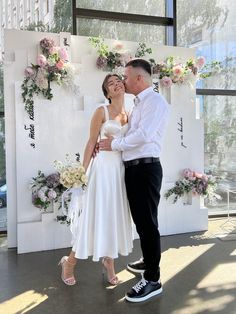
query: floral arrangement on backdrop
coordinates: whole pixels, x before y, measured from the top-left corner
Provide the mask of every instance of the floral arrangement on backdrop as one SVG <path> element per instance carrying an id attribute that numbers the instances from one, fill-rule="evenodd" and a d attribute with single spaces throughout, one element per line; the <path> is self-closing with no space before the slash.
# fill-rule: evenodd
<path id="1" fill-rule="evenodd" d="M 57 172 L 46 176 L 43 172 L 39 170 L 37 176 L 32 178 L 29 186 L 32 192 L 32 202 L 34 206 L 47 213 L 49 207 L 52 206 L 53 202 L 59 204 L 58 209 L 58 214 L 55 219 L 60 222 L 70 224 L 70 220 L 68 218 L 68 212 L 71 199 L 70 193 L 67 193 L 68 189 L 80 187 L 84 188 L 87 184 L 88 179 L 85 173 L 85 169 L 81 164 L 79 160 L 79 154 L 75 154 L 77 155 L 76 161 L 71 155 L 67 154 L 65 163 L 55 160 L 54 162 L 54 166 Z"/>
<path id="2" fill-rule="evenodd" d="M 207 199 L 209 203 L 213 203 L 222 198 L 216 192 L 217 186 L 220 178 L 209 175 L 198 173 L 187 168 L 183 170 L 181 177 L 177 182 L 176 180 L 174 187 L 168 190 L 165 194 L 165 198 L 167 199 L 172 196 L 174 196 L 173 203 L 176 203 L 178 199 L 182 197 L 187 193 L 192 193 L 193 196 L 198 195 L 202 196 Z"/>
<path id="3" fill-rule="evenodd" d="M 41 171 L 39 170 L 37 176 L 32 178 L 32 179 L 29 186 L 32 192 L 32 202 L 34 206 L 47 213 L 47 209 L 51 206 L 52 202 L 56 202 L 55 203 L 59 202 L 60 204 L 60 198 L 62 194 L 66 189 L 60 182 L 60 177 L 59 173 L 53 173 L 47 176 Z"/>
<path id="4" fill-rule="evenodd" d="M 195 60 L 191 58 L 184 63 L 176 60 L 173 56 L 168 56 L 164 62 L 153 64 L 153 73 L 154 77 L 158 78 L 162 87 L 169 87 L 173 84 L 181 84 L 187 82 L 191 82 L 197 78 L 201 77 L 200 71 L 203 67 L 205 63 L 205 57 L 200 57 Z"/>
<path id="5" fill-rule="evenodd" d="M 97 48 L 98 56 L 96 63 L 97 68 L 100 69 L 107 71 L 112 71 L 120 67 L 124 67 L 126 63 L 130 61 L 132 58 L 131 52 L 128 50 L 124 49 L 124 45 L 119 41 L 114 42 L 111 50 L 109 50 L 109 48 L 107 44 L 105 44 L 104 39 L 99 37 L 91 37 L 90 36 L 89 41 L 94 48 Z"/>
<path id="6" fill-rule="evenodd" d="M 29 115 L 33 109 L 34 99 L 34 95 L 42 94 L 46 99 L 51 100 L 53 97 L 51 86 L 51 82 L 55 82 L 60 85 L 70 86 L 72 84 L 74 76 L 74 69 L 68 61 L 68 54 L 65 48 L 61 48 L 56 46 L 54 40 L 50 38 L 43 38 L 39 43 L 42 54 L 39 54 L 37 58 L 37 64 L 32 64 L 25 69 L 25 77 L 21 86 L 22 92 L 23 101 L 25 105 L 25 109 Z"/>
<path id="7" fill-rule="evenodd" d="M 146 56 L 152 54 L 152 48 L 147 47 L 145 43 L 139 43 L 138 48 L 133 56 L 130 51 L 124 48 L 124 46 L 121 42 L 115 41 L 110 51 L 107 44 L 105 44 L 104 39 L 99 37 L 90 37 L 89 40 L 93 47 L 97 48 L 98 58 L 97 56 L 96 64 L 97 68 L 106 71 L 114 72 L 122 76 L 126 63 L 127 63 L 134 58 L 143 58 L 150 62 L 153 72 L 153 78 L 158 80 L 161 86 L 168 88 L 173 84 L 191 83 L 200 78 L 205 78 L 209 77 L 220 70 L 221 66 L 221 62 L 215 61 L 206 64 L 205 58 L 201 56 L 196 59 L 189 58 L 185 63 L 172 56 L 167 57 L 164 61 L 156 62 L 153 58 L 149 58 Z"/>

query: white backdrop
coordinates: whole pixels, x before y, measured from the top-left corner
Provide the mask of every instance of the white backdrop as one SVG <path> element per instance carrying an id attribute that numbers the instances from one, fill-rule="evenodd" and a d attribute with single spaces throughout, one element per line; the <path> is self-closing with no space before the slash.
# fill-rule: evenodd
<path id="1" fill-rule="evenodd" d="M 53 172 L 53 159 L 63 160 L 66 153 L 82 153 L 87 139 L 91 115 L 96 107 L 105 101 L 101 89 L 101 85 L 106 73 L 96 69 L 95 63 L 97 55 L 95 49 L 91 47 L 87 37 L 73 36 L 66 34 L 55 34 L 10 30 L 5 30 L 5 71 L 4 75 L 5 93 L 7 174 L 8 200 L 8 239 L 9 247 L 17 247 L 20 253 L 66 247 L 70 246 L 70 235 L 69 228 L 56 222 L 54 212 L 42 214 L 31 202 L 31 193 L 28 187 L 29 180 L 36 175 L 39 169 L 48 174 Z M 163 145 L 163 150 L 161 158 L 164 171 L 162 194 L 173 185 L 181 170 L 188 167 L 199 172 L 203 171 L 203 120 L 196 119 L 195 96 L 195 89 L 187 85 L 171 87 L 171 111 L 169 123 Z M 53 97 L 52 102 L 39 97 L 35 100 L 35 140 L 35 150 L 30 145 L 30 139 L 24 126 L 28 127 L 31 123 L 25 111 L 21 96 L 21 84 L 25 67 L 36 62 L 39 42 L 44 37 L 52 37 L 59 46 L 62 42 L 66 35 L 71 48 L 71 61 L 78 70 L 77 80 L 80 86 L 80 93 L 77 95 L 53 84 Z M 192 205 L 183 205 L 182 199 L 175 204 L 162 198 L 159 208 L 159 220 L 160 230 L 162 235 L 187 232 L 207 229 L 207 209 L 201 206 L 199 197 L 193 198 Z M 153 47 L 153 57 L 160 61 L 171 55 L 179 57 L 185 60 L 196 55 L 194 50 L 185 48 L 147 45 Z M 124 42 L 125 48 L 135 51 L 139 43 Z M 126 103 L 129 108 L 132 103 L 132 95 L 126 95 Z M 178 130 L 182 124 L 182 131 Z M 113 42 L 108 40 L 109 45 Z"/>

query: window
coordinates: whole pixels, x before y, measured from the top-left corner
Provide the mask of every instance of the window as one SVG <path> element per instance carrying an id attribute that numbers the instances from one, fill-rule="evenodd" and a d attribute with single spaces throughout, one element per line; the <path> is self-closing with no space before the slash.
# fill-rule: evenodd
<path id="1" fill-rule="evenodd" d="M 236 3 L 222 0 L 200 0 L 196 1 L 186 0 L 177 0 L 177 20 L 178 46 L 197 47 L 197 55 L 203 55 L 209 64 L 213 62 L 218 61 L 212 69 L 213 76 L 198 82 L 197 87 L 197 94 L 199 95 L 203 110 L 205 141 L 205 169 L 215 175 L 221 177 L 221 183 L 229 187 L 235 187 L 236 175 L 236 102 L 236 40 L 235 36 L 236 26 Z M 223 188 L 219 188 L 219 192 L 223 199 L 213 206 L 207 205 L 210 214 L 225 212 L 227 209 L 227 204 L 226 193 Z M 232 193 L 230 202 L 232 211 L 236 201 L 236 196 Z M 201 29 L 201 34 L 197 32 Z M 188 9 L 191 5 L 191 11 Z"/>
<path id="2" fill-rule="evenodd" d="M 128 0 L 130 1 L 124 0 L 115 1 L 105 0 L 96 1 L 92 0 L 76 0 L 76 7 L 79 8 L 98 10 L 113 12 L 128 13 L 145 15 L 160 16 L 165 17 L 165 0 L 148 0 L 150 1 L 142 0 Z"/>
<path id="3" fill-rule="evenodd" d="M 89 36 L 97 36 L 99 35 L 106 38 L 125 40 L 151 42 L 161 44 L 176 45 L 175 6 L 176 0 L 142 0 L 138 1 L 134 0 L 127 1 L 123 0 L 116 1 L 102 0 L 98 1 L 86 0 L 79 1 L 73 0 L 73 33 L 78 35 Z"/>
<path id="4" fill-rule="evenodd" d="M 75 21 L 77 21 L 77 34 L 83 36 L 94 36 L 92 37 L 100 36 L 104 38 L 110 38 L 123 40 L 144 42 L 148 43 L 149 42 L 163 45 L 165 42 L 165 27 L 161 26 L 151 25 L 145 25 L 139 24 L 127 23 L 116 21 L 107 21 L 96 19 L 90 19 L 88 24 L 88 20 L 84 18 L 79 18 Z"/>

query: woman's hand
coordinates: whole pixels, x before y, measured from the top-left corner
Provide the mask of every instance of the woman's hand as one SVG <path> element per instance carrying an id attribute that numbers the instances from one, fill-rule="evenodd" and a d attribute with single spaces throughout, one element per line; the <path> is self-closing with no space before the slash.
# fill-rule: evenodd
<path id="1" fill-rule="evenodd" d="M 94 159 L 99 152 L 99 143 L 97 142 L 94 148 L 92 155 L 92 156 Z"/>

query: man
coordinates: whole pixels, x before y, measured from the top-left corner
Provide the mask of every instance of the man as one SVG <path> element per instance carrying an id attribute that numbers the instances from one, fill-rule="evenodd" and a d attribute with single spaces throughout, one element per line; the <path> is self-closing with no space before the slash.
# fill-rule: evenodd
<path id="1" fill-rule="evenodd" d="M 160 237 L 157 218 L 157 211 L 160 198 L 160 193 L 162 178 L 162 168 L 159 159 L 163 134 L 167 119 L 169 109 L 167 103 L 161 95 L 153 91 L 151 73 L 151 67 L 149 63 L 142 59 L 131 60 L 126 66 L 125 71 L 124 83 L 127 93 L 135 94 L 135 105 L 129 123 L 129 129 L 125 137 L 116 139 L 110 138 L 99 141 L 99 150 L 107 150 L 122 151 L 125 168 L 125 180 L 128 198 L 133 219 L 140 238 L 140 242 L 143 255 L 143 259 L 138 262 L 128 264 L 128 269 L 135 272 L 144 273 L 142 278 L 125 296 L 126 300 L 133 302 L 140 302 L 148 299 L 153 296 L 161 293 L 162 289 L 159 266 L 161 256 Z"/>

